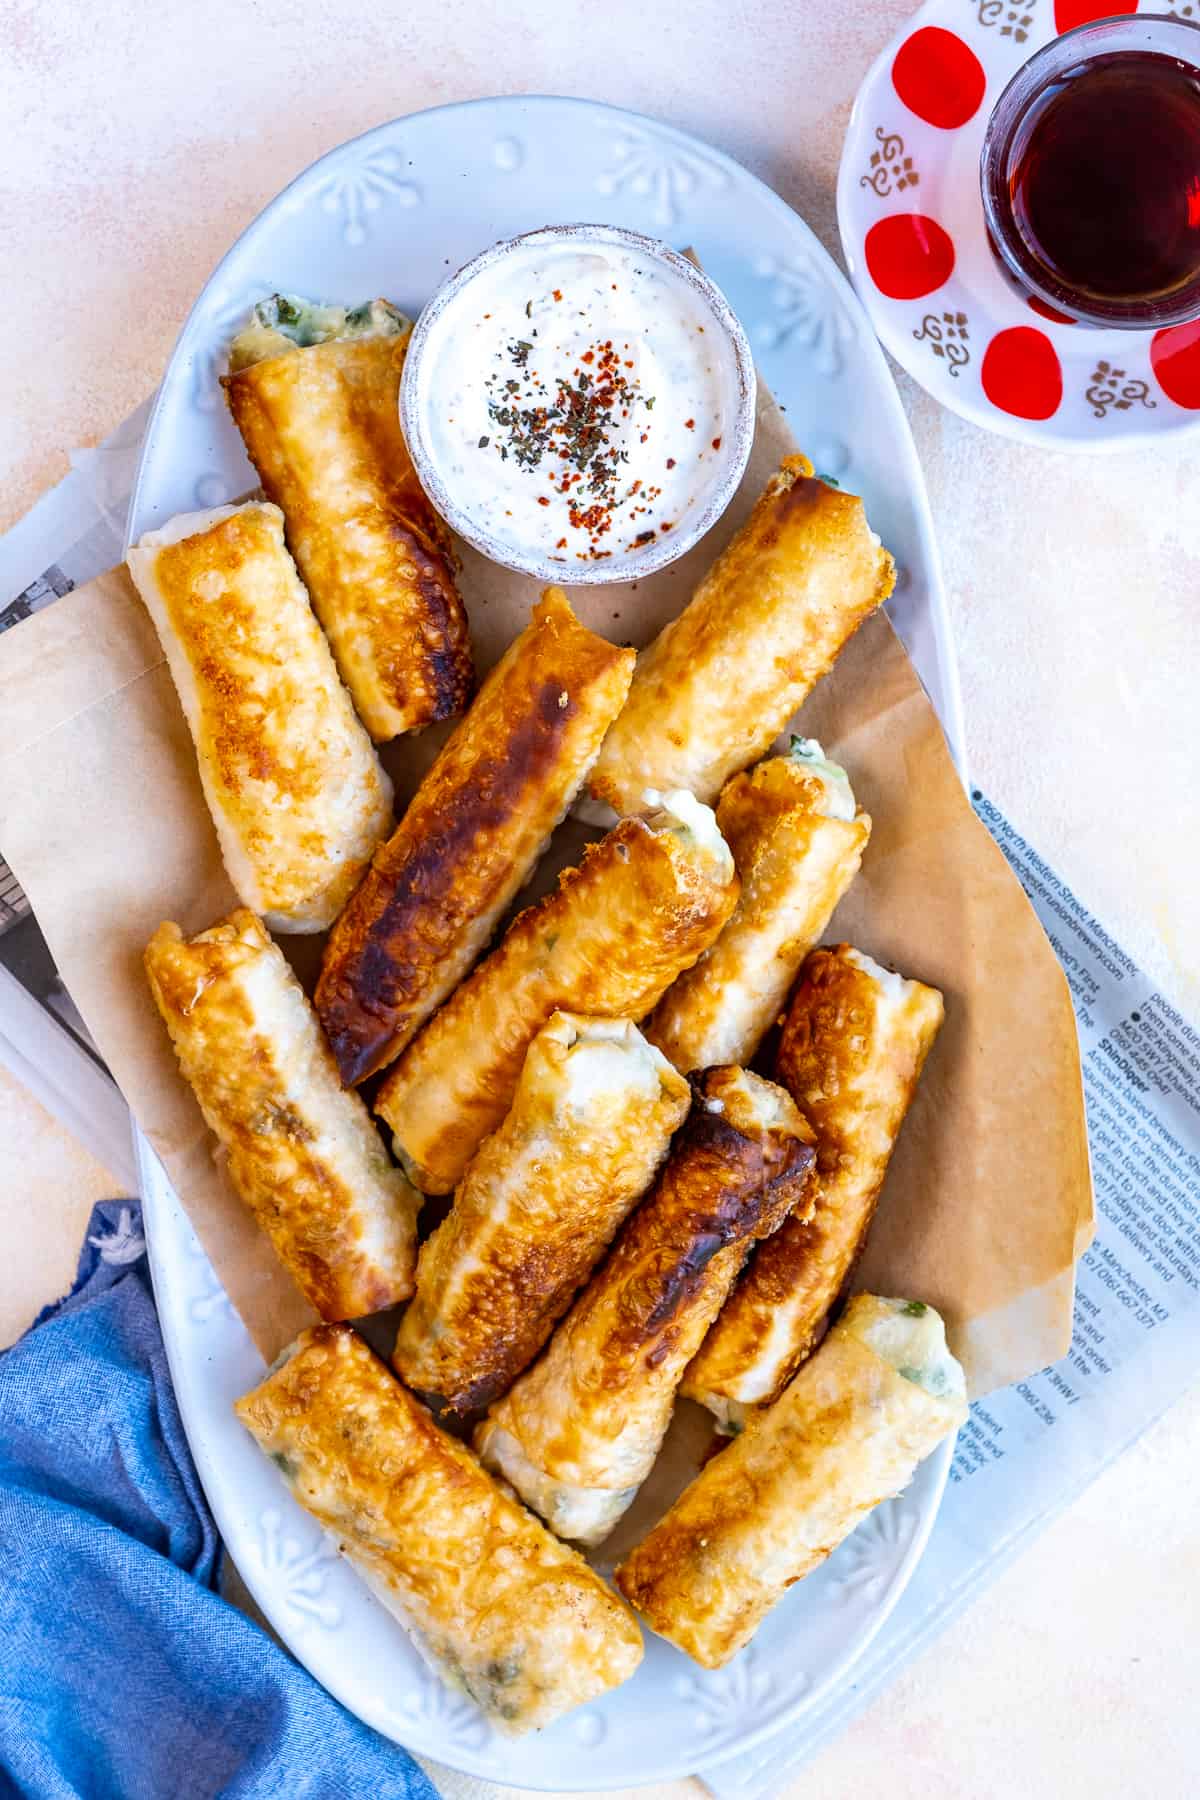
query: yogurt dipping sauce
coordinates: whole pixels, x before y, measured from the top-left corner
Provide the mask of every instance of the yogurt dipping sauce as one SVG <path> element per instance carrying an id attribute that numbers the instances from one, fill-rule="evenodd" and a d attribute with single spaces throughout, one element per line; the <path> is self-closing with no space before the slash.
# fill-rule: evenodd
<path id="1" fill-rule="evenodd" d="M 553 564 L 562 582 L 623 578 L 673 559 L 670 534 L 714 522 L 740 476 L 748 452 L 747 369 L 752 422 L 753 366 L 736 352 L 741 330 L 711 287 L 682 259 L 630 234 L 577 228 L 534 234 L 484 258 L 418 328 L 416 370 L 406 374 L 402 413 L 419 472 L 439 508 L 483 551 L 520 567 Z"/>

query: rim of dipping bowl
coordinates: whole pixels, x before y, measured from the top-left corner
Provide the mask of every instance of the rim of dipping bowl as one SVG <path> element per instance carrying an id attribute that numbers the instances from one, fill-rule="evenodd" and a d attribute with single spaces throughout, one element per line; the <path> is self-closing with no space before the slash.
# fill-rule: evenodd
<path id="1" fill-rule="evenodd" d="M 700 268 L 664 243 L 633 230 L 607 225 L 579 223 L 542 228 L 500 241 L 468 262 L 440 286 L 417 318 L 406 353 L 399 398 L 401 425 L 418 478 L 431 502 L 455 533 L 490 560 L 544 581 L 565 586 L 612 584 L 644 578 L 677 560 L 717 523 L 738 489 L 750 455 L 755 428 L 756 372 L 746 333 L 720 289 Z M 669 535 L 661 535 L 639 552 L 591 560 L 568 560 L 533 545 L 525 546 L 501 536 L 458 503 L 445 481 L 425 427 L 431 342 L 435 351 L 445 315 L 464 290 L 518 250 L 563 244 L 584 247 L 589 243 L 616 246 L 653 259 L 701 300 L 731 355 L 736 397 L 733 418 L 722 434 L 720 475 L 709 485 L 701 502 L 689 507 L 674 520 Z"/>

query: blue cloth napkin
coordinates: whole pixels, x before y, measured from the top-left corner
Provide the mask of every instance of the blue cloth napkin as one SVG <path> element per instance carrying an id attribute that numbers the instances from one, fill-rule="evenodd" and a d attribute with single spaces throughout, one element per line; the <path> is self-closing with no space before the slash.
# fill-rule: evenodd
<path id="1" fill-rule="evenodd" d="M 94 1211 L 74 1288 L 68 1298 L 45 1309 L 28 1333 L 0 1358 L 0 1792 L 47 1800 L 202 1800 L 206 1796 L 437 1800 L 436 1791 L 408 1754 L 354 1719 L 258 1628 L 216 1592 L 222 1547 L 183 1434 L 152 1297 L 137 1206 L 103 1201 Z"/>

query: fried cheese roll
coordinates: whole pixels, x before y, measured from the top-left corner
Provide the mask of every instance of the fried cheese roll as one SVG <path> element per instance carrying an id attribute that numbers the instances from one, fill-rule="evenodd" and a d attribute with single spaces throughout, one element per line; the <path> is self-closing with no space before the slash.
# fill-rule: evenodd
<path id="1" fill-rule="evenodd" d="M 788 1586 L 816 1568 L 877 1504 L 903 1490 L 918 1466 L 967 1416 L 963 1371 L 946 1346 L 943 1324 L 937 1312 L 924 1304 L 862 1295 L 855 1297 L 818 1352 L 773 1405 L 752 1417 L 742 1434 L 710 1460 L 657 1525 L 617 1569 L 616 1583 L 652 1628 L 706 1668 L 719 1668 L 741 1650 Z"/>
<path id="2" fill-rule="evenodd" d="M 895 582 L 894 563 L 866 522 L 861 500 L 815 478 L 807 458 L 790 455 L 686 607 L 639 657 L 628 702 L 605 742 L 590 779 L 590 792 L 622 813 L 633 811 L 645 787 L 688 789 L 704 802 L 712 802 L 729 776 L 760 758 L 863 619 L 888 597 Z"/>
<path id="3" fill-rule="evenodd" d="M 567 1711 L 597 1698 L 630 1677 L 643 1655 L 642 1633 L 630 1610 L 577 1553 L 559 1542 L 488 1475 L 464 1445 L 444 1433 L 351 1328 L 326 1324 L 303 1333 L 288 1357 L 234 1407 L 240 1420 L 277 1467 L 297 1501 L 330 1534 L 384 1606 L 397 1618 L 447 1686 L 469 1696 L 499 1731 L 512 1735 L 547 1726 Z"/>
<path id="4" fill-rule="evenodd" d="M 777 1057 L 776 1074 L 816 1132 L 820 1194 L 810 1220 L 790 1220 L 755 1257 L 686 1375 L 682 1392 L 712 1409 L 723 1428 L 737 1427 L 749 1408 L 771 1403 L 812 1350 L 866 1237 L 894 1146 L 943 1016 L 943 998 L 937 990 L 886 970 L 864 954 L 844 944 L 810 954 L 790 1005 Z"/>
<path id="5" fill-rule="evenodd" d="M 474 1152 L 509 1110 L 528 1047 L 538 1031 L 556 1009 L 634 1021 L 646 1015 L 672 981 L 714 941 L 735 906 L 740 883 L 712 813 L 685 793 L 651 799 L 658 809 L 646 818 L 626 818 L 560 877 L 558 889 L 516 917 L 500 944 L 459 988 L 397 1061 L 377 1095 L 375 1109 L 393 1130 L 395 1153 L 418 1187 L 435 1194 L 454 1189 Z"/>
<path id="6" fill-rule="evenodd" d="M 204 795 L 212 815 L 226 869 L 239 898 L 277 932 L 317 932 L 332 924 L 392 824 L 392 787 L 351 704 L 284 543 L 282 515 L 274 505 L 253 503 L 178 516 L 130 549 L 127 566 L 157 630 L 195 747 Z"/>
<path id="7" fill-rule="evenodd" d="M 777 1228 L 793 1207 L 811 1207 L 815 1158 L 810 1131 L 783 1090 L 747 1071 L 724 1066 L 693 1075 L 694 1105 L 653 1191 L 622 1228 L 611 1254 L 553 1336 L 544 1354 L 491 1409 L 474 1438 L 480 1454 L 562 1536 L 592 1545 L 607 1537 L 650 1472 L 667 1430 L 682 1372 L 723 1303 L 752 1243 Z"/>
<path id="8" fill-rule="evenodd" d="M 297 1284 L 324 1319 L 357 1318 L 396 1304 L 412 1294 L 416 1261 L 416 1218 L 421 1198 L 392 1163 L 359 1095 L 345 1091 L 308 1000 L 286 961 L 253 914 L 242 910 L 188 940 L 174 923 L 162 923 L 144 953 L 150 985 L 186 1078 L 226 1154 L 230 1180 Z"/>
<path id="9" fill-rule="evenodd" d="M 528 625 L 490 673 L 472 707 L 424 778 L 398 826 L 337 922 L 326 947 L 315 1003 L 346 1084 L 357 1083 L 395 1058 L 474 964 L 575 796 L 627 694 L 635 653 L 615 647 L 579 625 L 561 588 L 547 588 Z"/>
<path id="10" fill-rule="evenodd" d="M 728 780 L 715 810 L 718 824 L 731 849 L 742 884 L 738 906 L 717 942 L 664 994 L 645 1032 L 682 1073 L 720 1063 L 749 1064 L 780 1010 L 805 956 L 820 938 L 834 910 L 859 867 L 872 825 L 869 816 L 857 808 L 845 771 L 828 761 L 816 740 L 793 738 L 790 750 Z"/>
<path id="11" fill-rule="evenodd" d="M 361 719 L 379 743 L 463 712 L 474 688 L 474 673 L 466 614 L 457 589 L 449 534 L 419 485 L 399 424 L 397 394 L 412 325 L 384 300 L 346 311 L 280 295 L 258 305 L 230 349 L 230 372 L 222 382 L 231 413 L 266 494 L 283 510 L 290 547 Z"/>
<path id="12" fill-rule="evenodd" d="M 393 1361 L 407 1385 L 463 1413 L 481 1407 L 505 1391 L 537 1354 L 634 1203 L 649 1186 L 691 1104 L 689 1086 L 631 1023 L 557 1012 L 535 1037 L 525 1058 L 511 1110 L 470 1162 L 449 1214 L 420 1250 L 416 1294 L 402 1319 Z"/>
<path id="13" fill-rule="evenodd" d="M 617 1585 L 651 1628 L 707 1669 L 718 1669 L 746 1645 L 789 1585 L 816 1568 L 877 1504 L 908 1486 L 916 1468 L 966 1417 L 966 1385 L 937 1312 L 918 1300 L 881 1300 L 872 1294 L 857 1294 L 818 1351 L 774 1404 L 754 1416 L 740 1436 L 710 1460 L 617 1571 Z"/>

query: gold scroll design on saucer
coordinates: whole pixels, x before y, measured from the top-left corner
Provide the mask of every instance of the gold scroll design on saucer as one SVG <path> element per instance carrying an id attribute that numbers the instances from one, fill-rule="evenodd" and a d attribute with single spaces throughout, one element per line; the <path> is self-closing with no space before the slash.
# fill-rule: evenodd
<path id="1" fill-rule="evenodd" d="M 1092 406 L 1094 416 L 1099 419 L 1106 418 L 1110 408 L 1116 412 L 1125 412 L 1137 403 L 1148 409 L 1154 409 L 1157 403 L 1150 395 L 1149 385 L 1146 380 L 1139 378 L 1127 379 L 1125 370 L 1112 366 L 1107 361 L 1099 360 L 1091 375 L 1084 397 Z"/>
<path id="2" fill-rule="evenodd" d="M 879 197 L 887 197 L 919 184 L 919 175 L 914 166 L 914 159 L 906 154 L 903 138 L 897 133 L 887 131 L 881 126 L 876 126 L 874 134 L 880 147 L 871 154 L 867 173 L 860 176 L 860 187 L 872 189 Z"/>
<path id="3" fill-rule="evenodd" d="M 969 323 L 966 313 L 946 311 L 940 314 L 930 312 L 924 316 L 920 329 L 913 329 L 914 340 L 927 342 L 934 356 L 947 362 L 949 376 L 957 378 L 961 369 L 971 362 L 971 353 L 969 347 Z"/>
<path id="4" fill-rule="evenodd" d="M 1006 4 L 1006 0 L 977 0 L 977 14 L 980 25 L 986 28 L 999 28 L 1000 37 L 1011 37 L 1016 44 L 1025 43 L 1033 22 L 1033 12 L 1038 0 L 1025 0 L 1024 6 L 1016 7 Z"/>

